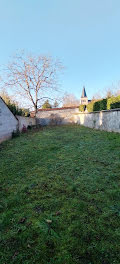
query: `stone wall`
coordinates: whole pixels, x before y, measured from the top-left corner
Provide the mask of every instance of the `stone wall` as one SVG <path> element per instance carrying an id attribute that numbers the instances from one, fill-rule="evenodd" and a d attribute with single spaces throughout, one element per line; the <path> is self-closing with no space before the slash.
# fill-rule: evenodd
<path id="1" fill-rule="evenodd" d="M 16 130 L 18 127 L 18 121 L 9 109 L 2 99 L 1 97 L 0 100 L 0 142 L 4 141 L 5 140 L 10 138 L 12 134 L 12 132 Z"/>
<path id="2" fill-rule="evenodd" d="M 56 125 L 63 124 L 76 123 L 87 127 L 108 131 L 119 132 L 120 134 L 120 109 L 115 109 L 107 111 L 84 113 L 79 112 L 79 107 L 63 107 L 65 108 L 49 109 L 44 109 L 46 110 L 40 109 L 38 112 L 36 117 L 37 119 L 37 124 L 44 125 Z M 11 137 L 13 131 L 15 131 L 18 127 L 21 132 L 23 125 L 27 127 L 36 125 L 36 119 L 31 117 L 25 117 L 19 116 L 15 117 L 9 109 L 1 97 L 0 100 L 0 142 Z"/>
<path id="3" fill-rule="evenodd" d="M 24 125 L 27 129 L 28 126 L 32 126 L 36 125 L 36 121 L 35 118 L 27 117 L 20 116 L 16 116 L 18 120 L 19 129 L 21 132 Z"/>
<path id="4" fill-rule="evenodd" d="M 76 123 L 88 127 L 107 131 L 120 132 L 120 109 L 106 110 L 104 110 L 100 112 L 93 112 L 89 113 L 85 112 L 86 113 L 79 112 L 79 108 L 77 107 L 75 108 L 74 106 L 73 108 L 69 107 L 70 108 L 62 108 L 45 110 L 41 109 L 37 114 L 37 122 L 42 125 L 61 124 Z"/>
<path id="5" fill-rule="evenodd" d="M 99 112 L 83 113 L 75 114 L 74 117 L 74 122 L 78 124 L 83 125 L 87 127 L 103 130 L 112 132 L 119 132 L 120 134 L 120 109 L 114 109 L 112 110 L 106 110 Z"/>
<path id="6" fill-rule="evenodd" d="M 41 109 L 39 110 L 36 116 L 37 118 L 37 123 L 41 125 L 45 125 L 60 124 L 74 123 L 74 115 L 75 113 L 79 113 L 79 107 L 63 107 L 65 108 L 49 109 L 43 109 L 45 110 Z"/>

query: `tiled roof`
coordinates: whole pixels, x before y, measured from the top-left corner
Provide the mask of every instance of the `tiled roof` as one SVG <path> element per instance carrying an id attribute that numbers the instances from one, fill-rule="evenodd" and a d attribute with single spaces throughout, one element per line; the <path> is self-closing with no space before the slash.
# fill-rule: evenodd
<path id="1" fill-rule="evenodd" d="M 50 111 L 61 110 L 72 109 L 79 108 L 79 106 L 71 106 L 67 107 L 55 108 L 39 109 L 37 110 L 39 111 Z M 33 111 L 29 114 L 32 115 L 36 114 L 35 113 L 35 111 Z"/>

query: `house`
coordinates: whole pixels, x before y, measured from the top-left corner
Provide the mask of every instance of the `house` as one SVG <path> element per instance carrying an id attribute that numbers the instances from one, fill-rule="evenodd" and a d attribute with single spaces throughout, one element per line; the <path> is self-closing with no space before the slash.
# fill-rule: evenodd
<path id="1" fill-rule="evenodd" d="M 17 119 L 10 110 L 2 98 L 0 96 L 0 142 L 4 141 L 4 140 L 8 139 L 12 136 L 12 132 L 17 130 L 18 126 L 18 121 Z"/>

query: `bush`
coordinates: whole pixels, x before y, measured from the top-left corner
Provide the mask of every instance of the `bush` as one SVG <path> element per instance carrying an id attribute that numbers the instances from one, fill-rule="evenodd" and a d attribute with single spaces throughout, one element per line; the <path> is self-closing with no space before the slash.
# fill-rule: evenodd
<path id="1" fill-rule="evenodd" d="M 9 102 L 7 105 L 8 105 L 8 107 L 10 110 L 14 115 L 22 115 L 22 110 L 17 107 L 14 103 Z"/>
<path id="2" fill-rule="evenodd" d="M 104 110 L 108 110 L 113 109 L 120 108 L 120 95 L 116 97 L 113 96 L 107 99 L 108 98 L 97 101 L 91 101 L 87 106 L 88 113 L 89 112 L 100 111 Z M 80 111 L 82 111 L 81 109 Z"/>
<path id="3" fill-rule="evenodd" d="M 4 92 L 0 93 L 0 95 L 7 105 L 11 112 L 15 115 L 26 116 L 30 116 L 30 114 L 29 109 L 23 108 L 21 108 L 19 107 L 17 102 L 13 100 L 11 96 L 9 96 L 6 92 L 2 91 Z"/>
<path id="4" fill-rule="evenodd" d="M 20 136 L 20 132 L 18 128 L 17 130 L 12 132 L 12 138 L 16 138 L 16 137 Z"/>
<path id="5" fill-rule="evenodd" d="M 86 106 L 84 105 L 80 105 L 79 107 L 79 111 L 82 112 L 84 112 L 86 108 Z"/>
<path id="6" fill-rule="evenodd" d="M 87 108 L 88 113 L 89 112 L 93 112 L 93 108 L 95 101 L 90 101 L 92 102 L 88 103 Z"/>
<path id="7" fill-rule="evenodd" d="M 22 129 L 22 133 L 26 133 L 27 131 L 27 129 L 25 125 L 23 125 Z"/>
<path id="8" fill-rule="evenodd" d="M 96 111 L 107 110 L 107 99 L 103 99 L 103 100 L 96 101 L 93 106 L 93 111 Z"/>
<path id="9" fill-rule="evenodd" d="M 13 114 L 16 115 L 28 117 L 30 116 L 29 109 L 19 108 L 15 103 L 11 103 L 10 100 L 7 104 L 8 107 Z"/>
<path id="10" fill-rule="evenodd" d="M 115 102 L 117 103 L 114 103 L 110 105 L 110 109 L 113 109 L 120 108 L 120 102 Z"/>
<path id="11" fill-rule="evenodd" d="M 29 124 L 27 127 L 28 130 L 31 130 L 32 128 L 31 124 L 30 126 Z"/>
<path id="12" fill-rule="evenodd" d="M 118 108 L 120 108 L 120 95 L 116 97 L 113 96 L 107 100 L 107 108 L 108 110 Z"/>

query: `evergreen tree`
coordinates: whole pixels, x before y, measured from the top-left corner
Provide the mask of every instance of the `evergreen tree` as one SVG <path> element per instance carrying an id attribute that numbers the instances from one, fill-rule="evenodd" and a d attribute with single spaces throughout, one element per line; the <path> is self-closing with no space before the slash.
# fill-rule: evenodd
<path id="1" fill-rule="evenodd" d="M 51 103 L 50 105 L 49 100 L 46 100 L 42 106 L 42 109 L 52 108 Z"/>

